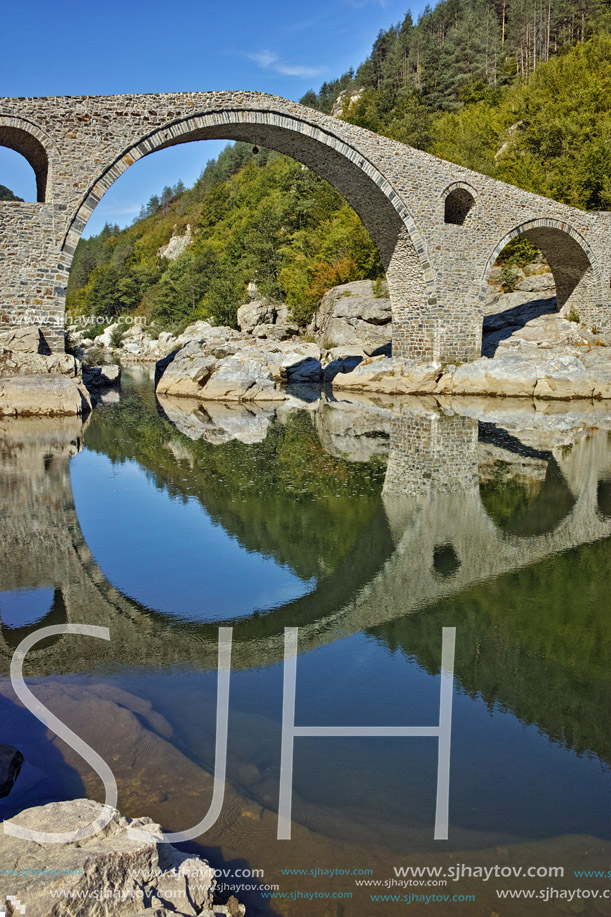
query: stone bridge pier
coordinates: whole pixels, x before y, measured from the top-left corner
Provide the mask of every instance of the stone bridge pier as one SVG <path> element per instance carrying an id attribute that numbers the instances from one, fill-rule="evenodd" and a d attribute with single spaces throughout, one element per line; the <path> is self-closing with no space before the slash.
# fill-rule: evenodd
<path id="1" fill-rule="evenodd" d="M 16 150 L 30 162 L 38 181 L 36 203 L 0 202 L 0 329 L 21 321 L 45 325 L 52 347 L 63 348 L 65 294 L 74 251 L 90 215 L 112 184 L 136 161 L 161 149 L 188 141 L 208 139 L 244 140 L 289 154 L 330 182 L 356 210 L 376 242 L 387 274 L 393 313 L 393 353 L 408 360 L 452 362 L 473 360 L 480 355 L 484 301 L 489 273 L 498 254 L 511 239 L 523 235 L 541 248 L 553 271 L 560 307 L 575 311 L 582 321 L 601 330 L 611 330 L 611 221 L 606 214 L 585 212 L 518 189 L 287 100 L 255 92 L 208 92 L 170 94 L 0 99 L 0 144 Z"/>

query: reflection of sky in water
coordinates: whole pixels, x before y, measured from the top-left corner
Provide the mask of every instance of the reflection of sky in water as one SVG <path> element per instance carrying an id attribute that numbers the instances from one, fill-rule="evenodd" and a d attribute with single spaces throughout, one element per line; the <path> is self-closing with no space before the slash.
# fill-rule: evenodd
<path id="1" fill-rule="evenodd" d="M 54 588 L 48 587 L 33 589 L 19 589 L 0 593 L 0 617 L 3 627 L 16 628 L 31 626 L 46 615 L 51 609 L 54 598 Z"/>
<path id="2" fill-rule="evenodd" d="M 275 560 L 247 550 L 210 518 L 197 500 L 183 501 L 158 488 L 137 463 L 132 461 L 113 465 L 108 457 L 86 450 L 71 460 L 71 479 L 77 513 L 84 537 L 96 561 L 110 582 L 122 592 L 150 608 L 169 614 L 196 620 L 214 621 L 247 615 L 258 609 L 269 609 L 291 601 L 311 591 L 315 582 L 302 580 Z"/>

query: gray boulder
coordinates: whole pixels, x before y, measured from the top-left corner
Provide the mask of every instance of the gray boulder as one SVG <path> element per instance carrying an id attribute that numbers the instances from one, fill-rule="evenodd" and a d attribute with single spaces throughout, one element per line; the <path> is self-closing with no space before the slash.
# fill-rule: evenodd
<path id="1" fill-rule="evenodd" d="M 280 401 L 285 399 L 285 395 L 276 388 L 274 378 L 269 368 L 258 360 L 250 357 L 244 352 L 227 357 L 219 362 L 202 388 L 199 397 L 206 399 L 230 401 Z"/>
<path id="2" fill-rule="evenodd" d="M 357 281 L 333 288 L 324 295 L 311 328 L 318 342 L 327 349 L 353 347 L 356 353 L 374 354 L 377 350 L 388 346 L 392 339 L 392 319 L 390 299 L 387 295 L 375 296 L 374 287 L 371 281 Z"/>
<path id="3" fill-rule="evenodd" d="M 266 324 L 273 324 L 276 312 L 275 306 L 271 303 L 264 299 L 247 302 L 238 308 L 237 315 L 237 320 L 240 330 L 247 333 L 252 332 L 257 325 Z"/>
<path id="4" fill-rule="evenodd" d="M 11 895 L 16 914 L 15 898 L 24 907 L 27 917 L 55 917 L 60 913 L 66 917 L 108 917 L 135 917 L 140 913 L 184 915 L 231 913 L 225 905 L 217 906 L 214 902 L 216 883 L 213 870 L 205 860 L 182 852 L 160 840 L 162 829 L 148 818 L 128 819 L 112 809 L 112 818 L 104 830 L 79 842 L 55 844 L 39 843 L 5 834 L 0 834 L 0 857 L 5 868 L 0 878 L 0 901 Z M 86 798 L 27 809 L 11 820 L 21 827 L 41 832 L 60 833 L 82 828 L 93 822 L 104 810 L 101 804 Z M 234 900 L 231 905 L 236 915 L 245 915 L 245 908 Z M 43 876 L 31 881 L 37 870 Z M 64 892 L 59 905 L 57 892 Z"/>
<path id="5" fill-rule="evenodd" d="M 0 416 L 74 416 L 89 412 L 91 408 L 91 401 L 85 386 L 74 379 L 63 375 L 46 373 L 42 374 L 15 376 L 7 378 L 0 378 Z"/>
<path id="6" fill-rule="evenodd" d="M 555 286 L 553 275 L 549 273 L 535 275 L 529 276 L 518 282 L 515 289 L 519 291 L 537 292 L 550 291 L 553 293 Z"/>

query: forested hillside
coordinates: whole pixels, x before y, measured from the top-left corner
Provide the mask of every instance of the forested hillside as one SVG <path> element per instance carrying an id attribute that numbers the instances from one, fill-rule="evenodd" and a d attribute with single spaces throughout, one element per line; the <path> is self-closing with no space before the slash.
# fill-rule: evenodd
<path id="1" fill-rule="evenodd" d="M 14 201 L 21 202 L 23 199 L 15 195 L 10 189 L 5 186 L 0 184 L 0 201 Z"/>
<path id="2" fill-rule="evenodd" d="M 404 21 L 379 34 L 369 57 L 358 69 L 305 95 L 301 102 L 465 166 L 585 209 L 611 209 L 611 0 L 443 0 L 413 23 L 409 12 Z M 99 236 L 81 242 L 76 253 L 67 296 L 71 314 L 144 314 L 160 328 L 179 327 L 204 317 L 232 325 L 249 283 L 255 281 L 262 294 L 288 303 L 299 323 L 306 324 L 322 294 L 337 283 L 382 276 L 377 251 L 355 213 L 328 184 L 297 163 L 275 153 L 235 143 L 207 165 L 195 186 L 187 191 L 181 183 L 152 197 L 133 225 L 122 231 L 108 225 Z M 189 232 L 192 241 L 174 262 L 158 255 L 171 237 Z"/>

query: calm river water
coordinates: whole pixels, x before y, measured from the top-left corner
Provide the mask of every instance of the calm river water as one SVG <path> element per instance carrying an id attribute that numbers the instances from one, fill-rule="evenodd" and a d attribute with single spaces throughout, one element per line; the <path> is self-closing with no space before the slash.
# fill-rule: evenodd
<path id="1" fill-rule="evenodd" d="M 20 747 L 27 761 L 12 794 L 0 801 L 4 817 L 30 805 L 85 795 L 104 798 L 99 779 L 78 756 L 44 728 L 15 699 L 8 675 L 9 657 L 22 638 L 44 624 L 82 621 L 110 627 L 111 645 L 85 637 L 61 636 L 32 651 L 24 668 L 38 697 L 112 764 L 119 786 L 119 806 L 126 816 L 149 815 L 169 830 L 186 830 L 208 809 L 214 760 L 218 625 L 233 627 L 227 778 L 224 810 L 216 826 L 194 846 L 216 865 L 265 870 L 257 880 L 234 879 L 235 893 L 250 914 L 331 915 L 455 913 L 443 902 L 372 901 L 372 888 L 355 882 L 396 879 L 395 867 L 410 865 L 561 865 L 565 880 L 447 882 L 442 894 L 474 893 L 461 914 L 565 914 L 565 902 L 539 902 L 536 910 L 496 899 L 497 888 L 579 888 L 573 870 L 602 868 L 609 861 L 611 736 L 609 731 L 611 531 L 611 408 L 502 401 L 335 401 L 306 392 L 273 410 L 157 400 L 146 371 L 124 375 L 121 395 L 109 394 L 84 427 L 74 421 L 4 421 L 0 426 L 0 496 L 1 740 Z M 434 841 L 437 746 L 436 738 L 296 738 L 292 841 L 276 840 L 282 720 L 284 628 L 299 627 L 296 724 L 327 726 L 436 726 L 439 718 L 442 628 L 456 628 L 448 841 Z M 415 893 L 423 889 L 385 885 L 373 893 Z M 347 870 L 351 875 L 296 875 L 296 871 Z M 585 914 L 605 912 L 586 901 Z"/>

